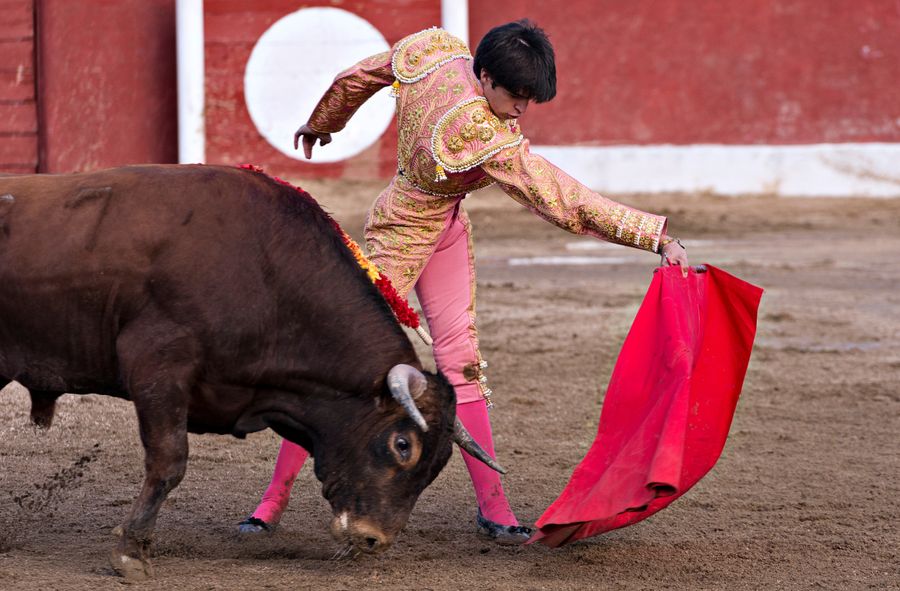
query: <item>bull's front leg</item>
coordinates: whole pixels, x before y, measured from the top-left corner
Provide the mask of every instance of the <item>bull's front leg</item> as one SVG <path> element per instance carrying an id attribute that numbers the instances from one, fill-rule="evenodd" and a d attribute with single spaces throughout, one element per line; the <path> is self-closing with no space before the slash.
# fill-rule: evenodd
<path id="1" fill-rule="evenodd" d="M 156 402 L 144 404 L 135 400 L 142 442 L 145 449 L 145 477 L 141 491 L 133 506 L 127 521 L 117 529 L 118 543 L 111 556 L 111 565 L 127 580 L 143 580 L 152 576 L 149 552 L 152 536 L 159 510 L 168 495 L 181 481 L 185 473 L 188 454 L 187 423 L 187 404 L 160 403 L 161 399 L 173 401 L 183 397 L 179 395 L 168 396 L 156 394 L 151 396 Z"/>
<path id="2" fill-rule="evenodd" d="M 30 417 L 33 424 L 38 427 L 44 429 L 50 429 L 55 413 L 56 401 L 63 393 L 45 391 L 29 390 L 31 401 L 31 408 Z"/>
<path id="3" fill-rule="evenodd" d="M 133 506 L 127 521 L 116 529 L 119 540 L 110 557 L 111 566 L 128 580 L 143 580 L 152 576 L 149 552 L 153 531 L 159 510 L 170 491 L 178 485 L 184 476 L 188 454 L 187 422 L 188 396 L 193 384 L 194 364 L 185 362 L 187 354 L 179 355 L 179 343 L 170 342 L 155 349 L 160 352 L 142 356 L 123 365 L 127 379 L 129 393 L 135 405 L 142 443 L 145 450 L 145 479 L 140 493 Z M 146 343 L 138 343 L 138 350 L 147 353 Z M 120 342 L 120 357 L 125 349 Z"/>

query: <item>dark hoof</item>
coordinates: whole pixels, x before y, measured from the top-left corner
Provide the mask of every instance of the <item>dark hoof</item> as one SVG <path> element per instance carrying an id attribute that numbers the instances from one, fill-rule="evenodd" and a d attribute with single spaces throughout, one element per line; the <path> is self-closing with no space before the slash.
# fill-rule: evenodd
<path id="1" fill-rule="evenodd" d="M 121 576 L 128 582 L 138 582 L 145 581 L 153 577 L 152 567 L 149 561 L 131 557 L 117 550 L 113 550 L 110 555 L 109 560 L 111 568 Z"/>
<path id="2" fill-rule="evenodd" d="M 240 534 L 244 534 L 251 535 L 272 533 L 275 528 L 274 524 L 271 525 L 260 519 L 251 516 L 239 523 L 239 527 L 238 530 Z"/>
<path id="3" fill-rule="evenodd" d="M 501 525 L 494 522 L 483 517 L 479 509 L 476 519 L 477 532 L 478 536 L 484 539 L 492 541 L 500 545 L 520 545 L 525 543 L 531 537 L 532 529 L 528 527 L 524 526 Z"/>
<path id="4" fill-rule="evenodd" d="M 151 563 L 142 555 L 145 553 L 135 552 L 141 554 L 141 557 L 136 557 L 130 556 L 125 550 L 126 543 L 123 539 L 125 534 L 125 529 L 121 524 L 112 530 L 112 534 L 119 539 L 118 547 L 111 552 L 109 556 L 109 561 L 111 568 L 128 582 L 138 582 L 147 580 L 153 577 L 153 571 Z"/>

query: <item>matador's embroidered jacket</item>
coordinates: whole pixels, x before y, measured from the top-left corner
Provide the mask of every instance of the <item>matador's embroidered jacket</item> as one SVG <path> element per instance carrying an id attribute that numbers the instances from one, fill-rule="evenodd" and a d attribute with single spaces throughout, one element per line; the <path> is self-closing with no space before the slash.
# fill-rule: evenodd
<path id="1" fill-rule="evenodd" d="M 596 194 L 541 157 L 532 153 L 515 120 L 502 121 L 492 113 L 471 67 L 472 58 L 465 43 L 444 31 L 434 28 L 403 38 L 391 50 L 368 58 L 339 74 L 316 106 L 307 124 L 316 132 L 331 133 L 340 131 L 360 106 L 377 91 L 391 84 L 397 97 L 398 143 L 398 173 L 373 206 L 365 229 L 368 254 L 381 271 L 386 273 L 402 296 L 408 293 L 430 257 L 449 215 L 468 192 L 496 183 L 511 197 L 540 216 L 572 233 L 592 235 L 607 241 L 656 252 L 666 218 L 630 208 Z M 469 224 L 464 211 L 460 210 L 464 223 Z"/>

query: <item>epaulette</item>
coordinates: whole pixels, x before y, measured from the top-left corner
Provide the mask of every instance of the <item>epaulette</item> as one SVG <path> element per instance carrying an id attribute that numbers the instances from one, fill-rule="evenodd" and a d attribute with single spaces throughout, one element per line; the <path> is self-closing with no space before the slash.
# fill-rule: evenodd
<path id="1" fill-rule="evenodd" d="M 433 27 L 426 30 L 406 37 L 397 44 L 392 56 L 392 65 L 393 73 L 396 79 L 395 88 L 400 85 L 397 82 L 412 83 L 422 79 L 445 64 L 456 59 L 472 59 L 469 49 L 463 41 L 441 29 Z"/>
<path id="2" fill-rule="evenodd" d="M 490 109 L 488 101 L 484 97 L 478 96 L 463 101 L 451 108 L 436 124 L 432 137 L 432 153 L 437 164 L 435 181 L 446 180 L 446 172 L 462 172 L 479 166 L 502 150 L 520 144 L 523 139 L 516 123 L 501 121 Z"/>

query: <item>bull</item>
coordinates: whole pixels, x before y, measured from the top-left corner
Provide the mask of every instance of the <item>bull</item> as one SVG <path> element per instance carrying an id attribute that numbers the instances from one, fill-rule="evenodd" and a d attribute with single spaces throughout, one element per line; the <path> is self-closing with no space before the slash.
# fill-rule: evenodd
<path id="1" fill-rule="evenodd" d="M 187 432 L 229 434 L 240 438 L 267 428 L 307 449 L 314 456 L 314 470 L 334 514 L 331 530 L 340 542 L 370 553 L 387 548 L 405 524 L 418 497 L 448 462 L 454 441 L 496 469 L 501 469 L 473 442 L 455 417 L 455 393 L 443 375 L 424 372 L 411 344 L 380 293 L 359 266 L 330 218 L 308 194 L 256 171 L 221 166 L 131 166 L 85 174 L 0 176 L 0 388 L 15 379 L 30 391 L 32 422 L 49 428 L 57 399 L 62 393 L 101 393 L 133 402 L 145 455 L 145 479 L 110 555 L 112 567 L 131 580 L 152 576 L 148 550 L 160 506 L 184 476 L 188 454 Z"/>

